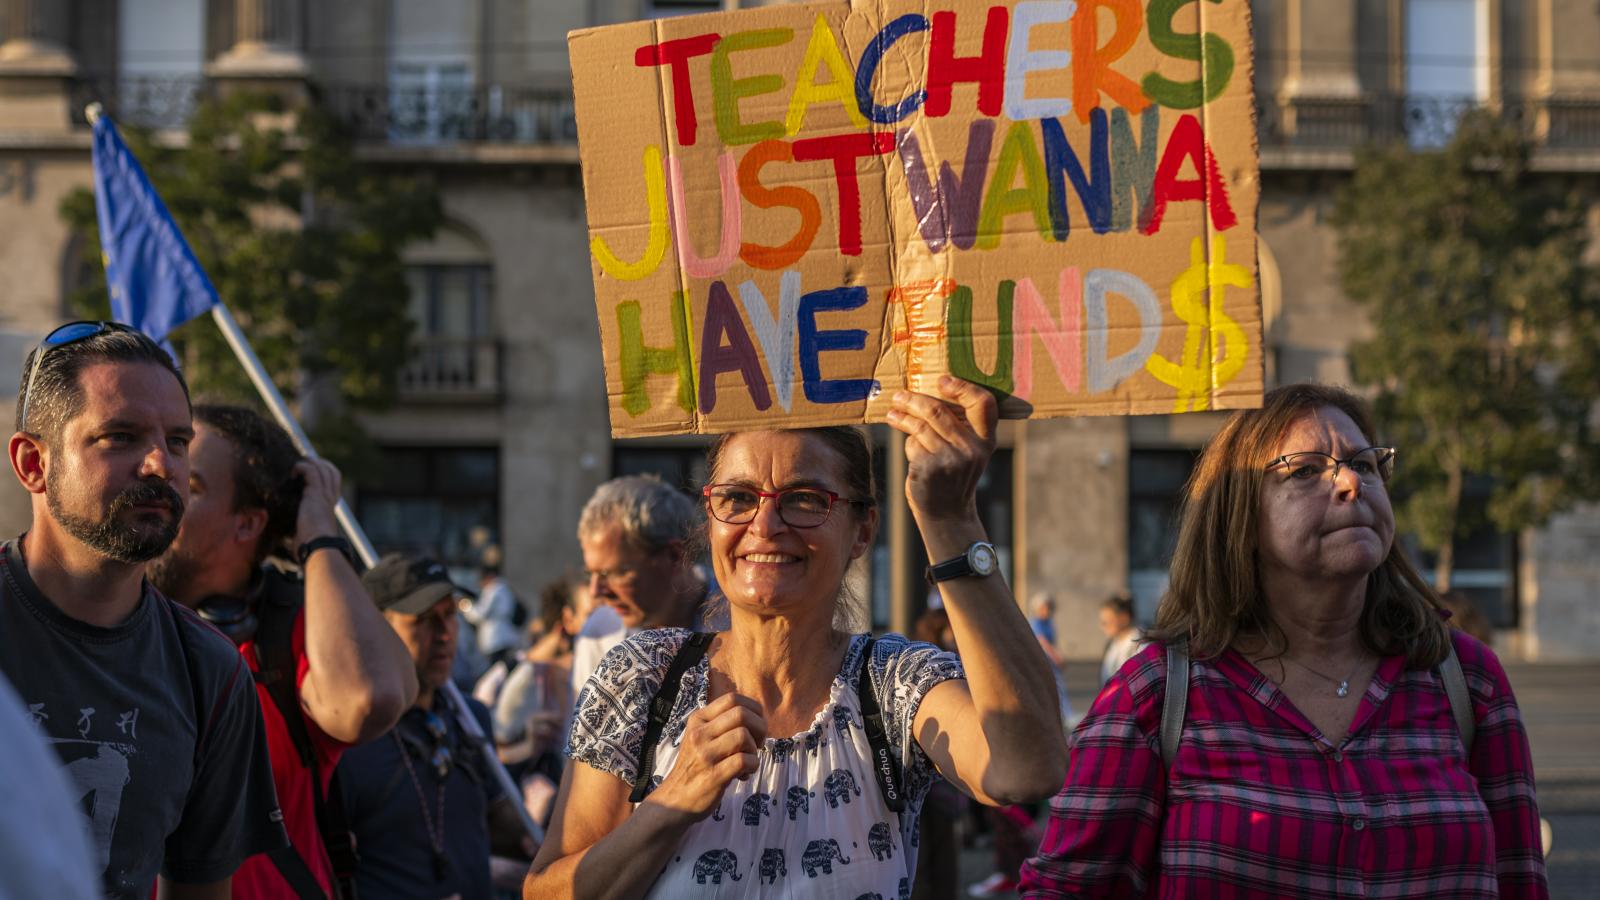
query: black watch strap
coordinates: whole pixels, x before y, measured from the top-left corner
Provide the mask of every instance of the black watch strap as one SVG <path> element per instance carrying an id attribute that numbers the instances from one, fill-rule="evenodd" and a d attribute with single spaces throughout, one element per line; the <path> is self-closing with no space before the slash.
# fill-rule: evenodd
<path id="1" fill-rule="evenodd" d="M 976 574 L 970 563 L 966 553 L 930 566 L 926 569 L 925 576 L 930 583 L 936 583 L 969 576 Z"/>
<path id="2" fill-rule="evenodd" d="M 312 554 L 318 550 L 326 548 L 336 549 L 354 568 L 355 562 L 353 550 L 349 541 L 342 536 L 327 535 L 314 538 L 300 545 L 297 551 L 298 562 L 304 566 Z"/>

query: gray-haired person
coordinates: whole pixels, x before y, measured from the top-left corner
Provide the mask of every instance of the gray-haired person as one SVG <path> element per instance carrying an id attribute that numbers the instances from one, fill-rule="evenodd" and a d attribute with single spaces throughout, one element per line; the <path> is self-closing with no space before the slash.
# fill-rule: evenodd
<path id="1" fill-rule="evenodd" d="M 571 676 L 574 697 L 578 694 L 607 651 L 629 635 L 647 628 L 681 627 L 701 629 L 708 588 L 706 580 L 689 567 L 687 544 L 699 525 L 700 507 L 684 493 L 651 475 L 618 477 L 599 486 L 581 511 L 578 532 L 589 588 L 601 604 L 585 623 L 575 642 Z"/>
<path id="2" fill-rule="evenodd" d="M 177 533 L 189 494 L 189 445 L 194 435 L 187 387 L 167 353 L 144 335 L 115 323 L 75 322 L 53 330 L 27 358 L 8 452 L 14 475 L 32 498 L 32 523 L 25 534 L 0 547 L 0 666 L 64 768 L 88 820 L 95 871 L 108 898 L 146 900 L 160 873 L 169 898 L 227 898 L 235 869 L 249 856 L 286 846 L 254 683 L 242 657 L 227 638 L 160 593 L 144 577 L 145 564 L 168 548 Z"/>

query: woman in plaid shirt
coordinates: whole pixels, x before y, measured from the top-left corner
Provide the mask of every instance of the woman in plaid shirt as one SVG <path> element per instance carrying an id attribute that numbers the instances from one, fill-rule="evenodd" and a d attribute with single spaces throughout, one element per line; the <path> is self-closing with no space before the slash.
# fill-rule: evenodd
<path id="1" fill-rule="evenodd" d="M 1188 486 L 1170 583 L 1148 645 L 1109 681 L 1076 732 L 1067 783 L 1051 803 L 1051 821 L 1038 855 L 1023 868 L 1024 897 L 1548 897 L 1530 755 L 1518 708 L 1501 664 L 1483 644 L 1446 626 L 1435 594 L 1393 545 L 1394 525 L 1387 484 L 1395 451 L 1371 446 L 1374 431 L 1364 403 L 1341 389 L 1292 384 L 1267 393 L 1263 408 L 1236 413 L 1207 447 Z M 1165 643 L 1186 638 L 1191 659 L 1187 716 L 1170 769 L 1163 763 L 1160 737 L 1166 673 Z M 1476 727 L 1471 747 L 1464 746 L 1438 669 L 1453 647 L 1462 665 Z"/>

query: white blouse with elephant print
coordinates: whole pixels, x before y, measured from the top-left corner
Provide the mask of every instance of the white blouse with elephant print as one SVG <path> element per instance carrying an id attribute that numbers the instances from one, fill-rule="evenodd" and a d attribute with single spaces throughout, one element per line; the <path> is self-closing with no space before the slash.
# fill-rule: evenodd
<path id="1" fill-rule="evenodd" d="M 769 738 L 758 753 L 758 769 L 748 780 L 730 782 L 715 813 L 688 828 L 648 896 L 654 898 L 786 897 L 895 900 L 908 897 L 916 866 L 918 813 L 937 772 L 912 737 L 912 724 L 922 698 L 936 683 L 965 676 L 957 657 L 934 646 L 890 634 L 874 643 L 870 665 L 889 743 L 900 757 L 907 803 L 903 814 L 890 811 L 869 766 L 870 748 L 862 723 L 857 684 L 866 635 L 853 636 L 828 701 L 806 731 L 789 738 Z M 580 695 L 568 749 L 569 757 L 633 783 L 647 720 L 647 707 L 689 631 L 665 629 L 638 633 L 609 652 Z M 707 659 L 688 670 L 657 749 L 653 788 L 674 765 L 688 715 L 708 702 Z"/>

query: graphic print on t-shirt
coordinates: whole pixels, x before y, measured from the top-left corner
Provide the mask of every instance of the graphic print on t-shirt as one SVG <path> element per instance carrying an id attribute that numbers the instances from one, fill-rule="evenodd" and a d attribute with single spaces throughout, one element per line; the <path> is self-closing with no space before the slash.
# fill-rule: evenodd
<path id="1" fill-rule="evenodd" d="M 102 873 L 109 867 L 113 838 L 124 791 L 131 780 L 130 757 L 137 755 L 137 728 L 140 711 L 137 707 L 120 713 L 113 721 L 92 706 L 77 708 L 74 726 L 80 738 L 58 738 L 50 735 L 47 723 L 53 716 L 45 703 L 28 703 L 30 718 L 62 760 L 71 783 L 79 791 L 78 798 L 89 820 L 96 861 Z M 96 740 L 91 734 L 114 733 L 119 739 Z"/>

